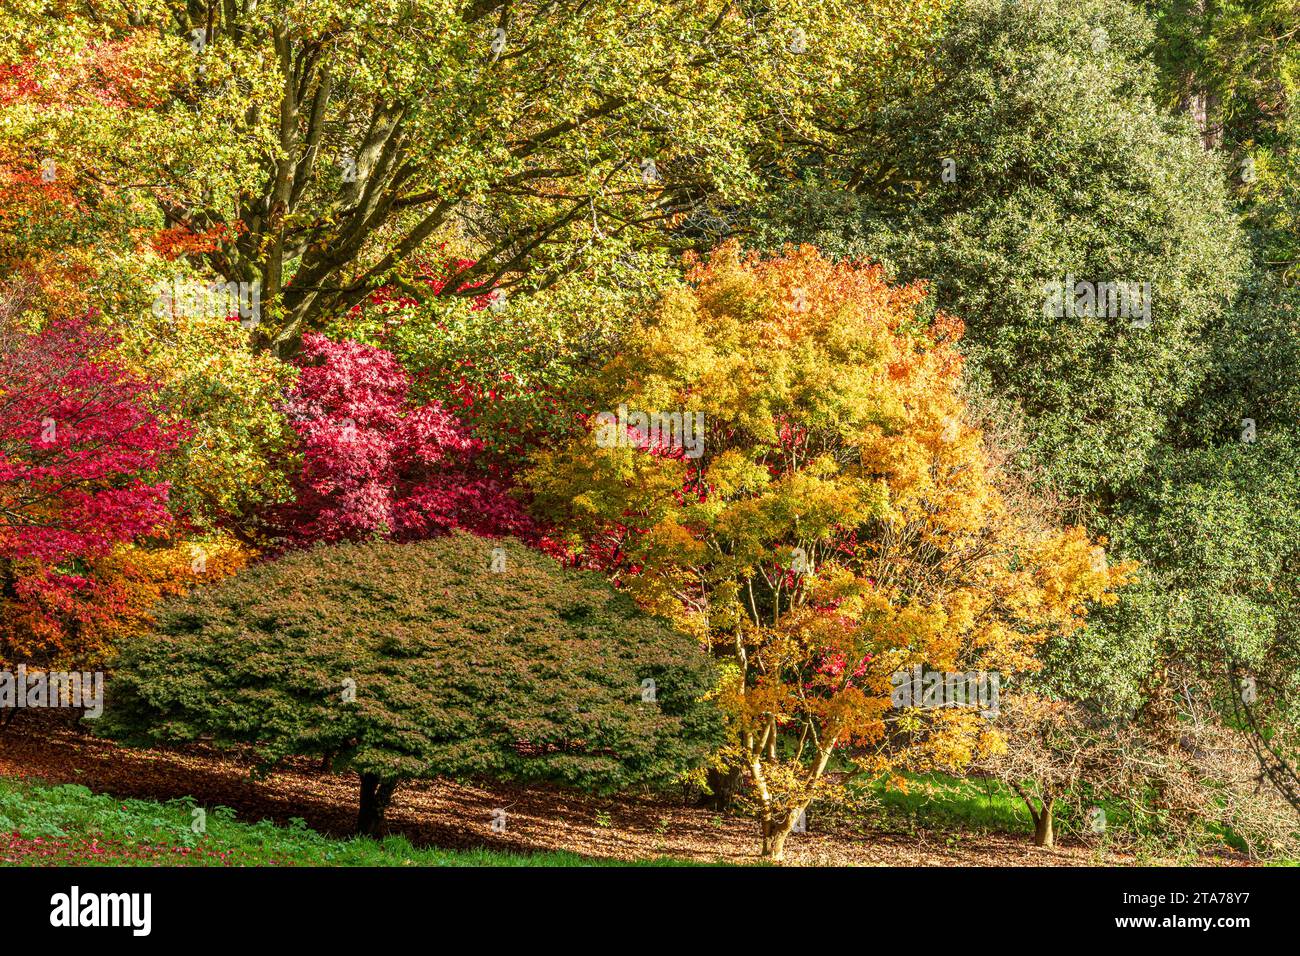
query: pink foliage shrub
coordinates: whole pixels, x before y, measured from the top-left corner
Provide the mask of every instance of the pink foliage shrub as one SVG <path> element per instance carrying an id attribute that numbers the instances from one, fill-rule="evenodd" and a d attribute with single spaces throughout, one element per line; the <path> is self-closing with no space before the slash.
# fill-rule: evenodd
<path id="1" fill-rule="evenodd" d="M 409 399 L 411 379 L 389 351 L 348 341 L 337 343 L 315 333 L 304 336 L 300 378 L 285 402 L 285 412 L 300 437 L 304 462 L 296 483 L 297 501 L 280 515 L 290 538 L 300 541 L 334 541 L 378 536 L 411 541 L 462 529 L 481 534 L 530 537 L 536 532 L 526 513 L 510 495 L 508 482 L 477 466 L 475 459 L 481 445 L 438 401 L 416 407 Z"/>

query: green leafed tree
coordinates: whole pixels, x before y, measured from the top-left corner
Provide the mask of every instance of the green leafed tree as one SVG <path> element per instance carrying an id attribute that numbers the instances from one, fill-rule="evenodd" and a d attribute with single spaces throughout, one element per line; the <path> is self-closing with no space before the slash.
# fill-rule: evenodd
<path id="1" fill-rule="evenodd" d="M 1215 363 L 1196 399 L 1183 410 L 1175 446 L 1162 453 L 1123 533 L 1144 555 L 1157 582 L 1166 660 L 1179 669 L 1195 667 L 1223 688 L 1224 709 L 1237 724 L 1248 715 L 1275 752 L 1260 754 L 1275 783 L 1300 807 L 1300 751 L 1295 734 L 1300 725 L 1300 644 L 1295 635 L 1300 616 L 1300 420 L 1300 396 L 1295 371 L 1300 362 L 1300 294 L 1263 275 L 1246 290 L 1231 321 L 1216 328 L 1209 344 Z"/>
<path id="2" fill-rule="evenodd" d="M 576 269 L 609 264 L 640 249 L 690 244 L 699 233 L 729 228 L 724 218 L 701 215 L 752 196 L 765 176 L 819 135 L 824 118 L 878 99 L 887 77 L 915 62 L 919 36 L 939 7 L 937 0 L 861 4 L 838 0 L 782 0 L 755 8 L 726 2 L 635 0 L 487 2 L 483 0 L 242 0 L 207 4 L 157 0 L 123 4 L 95 1 L 63 11 L 99 41 L 150 49 L 116 117 L 95 104 L 72 104 L 31 132 L 62 146 L 95 139 L 95 173 L 116 189 L 153 196 L 169 226 L 222 240 L 192 258 L 228 280 L 262 283 L 261 344 L 291 349 L 299 336 L 386 284 L 416 296 L 469 294 L 467 287 L 538 288 Z M 445 283 L 442 242 L 471 261 Z"/>
<path id="3" fill-rule="evenodd" d="M 1300 362 L 1300 337 L 1296 332 L 1300 297 L 1267 276 L 1257 276 L 1240 297 L 1230 320 L 1216 326 L 1205 338 L 1210 366 L 1194 399 L 1181 409 L 1143 479 L 1126 500 L 1112 540 L 1118 551 L 1141 560 L 1142 568 L 1118 605 L 1103 609 L 1087 627 L 1045 646 L 1044 668 L 1035 678 L 1039 688 L 1135 725 L 1169 748 L 1180 748 L 1186 729 L 1209 718 L 1243 731 L 1278 793 L 1300 806 L 1296 729 L 1300 724 L 1300 647 L 1295 635 L 1300 616 L 1300 480 L 1300 429 L 1295 368 Z"/>
<path id="4" fill-rule="evenodd" d="M 662 783 L 699 764 L 720 740 L 720 717 L 707 699 L 716 681 L 709 659 L 696 642 L 665 620 L 645 614 L 593 573 L 574 571 L 511 540 L 492 540 L 459 534 L 418 544 L 349 544 L 296 552 L 163 607 L 156 632 L 122 648 L 100 732 L 128 741 L 168 744 L 207 738 L 223 745 L 247 745 L 264 767 L 294 755 L 311 755 L 360 775 L 359 832 L 377 834 L 396 786 L 405 779 L 436 776 L 552 782 L 602 792 L 645 783 Z"/>
<path id="5" fill-rule="evenodd" d="M 1155 73 L 1144 53 L 1152 37 L 1150 22 L 1123 0 L 1089 0 L 1067 4 L 1037 0 L 967 0 L 949 15 L 934 59 L 935 80 L 862 121 L 858 148 L 816 169 L 814 181 L 773 202 L 759 230 L 768 246 L 789 240 L 816 242 L 833 255 L 882 259 L 901 280 L 929 279 L 935 304 L 965 321 L 972 373 L 985 389 L 1009 402 L 1013 417 L 1023 420 L 1029 460 L 1046 468 L 1055 485 L 1105 511 L 1142 475 L 1172 416 L 1193 393 L 1208 364 L 1203 337 L 1224 315 L 1243 267 L 1242 243 L 1218 159 L 1204 151 L 1189 120 L 1167 116 L 1154 99 Z M 1068 282 L 1101 296 L 1106 283 L 1131 283 L 1131 309 L 1106 301 L 1097 315 L 1053 314 L 1051 291 Z"/>
<path id="6" fill-rule="evenodd" d="M 1152 53 L 1160 69 L 1160 90 L 1166 105 L 1189 112 L 1201 130 L 1206 147 L 1267 143 L 1291 107 L 1300 70 L 1300 3 L 1295 0 L 1145 0 L 1158 31 Z"/>

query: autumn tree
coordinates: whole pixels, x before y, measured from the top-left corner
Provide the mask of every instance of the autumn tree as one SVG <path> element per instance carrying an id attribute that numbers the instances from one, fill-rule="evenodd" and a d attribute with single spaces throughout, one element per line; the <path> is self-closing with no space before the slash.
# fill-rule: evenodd
<path id="1" fill-rule="evenodd" d="M 97 147 L 96 173 L 122 193 L 150 195 L 170 229 L 201 236 L 223 227 L 225 242 L 191 257 L 229 280 L 260 282 L 265 312 L 257 336 L 263 344 L 295 348 L 300 336 L 387 283 L 427 296 L 415 261 L 431 239 L 449 238 L 472 248 L 472 265 L 440 294 L 456 295 L 478 283 L 505 288 L 547 286 L 561 275 L 665 243 L 665 227 L 685 225 L 708 202 L 733 202 L 757 188 L 760 170 L 790 170 L 797 145 L 815 134 L 828 137 L 848 105 L 874 101 L 899 64 L 915 59 L 916 34 L 936 16 L 934 0 L 863 6 L 836 0 L 777 4 L 757 13 L 724 3 L 698 4 L 657 0 L 507 4 L 390 0 L 370 4 L 274 2 L 198 5 L 159 0 L 127 6 L 98 1 L 62 12 L 85 31 L 43 30 L 38 13 L 20 27 L 36 82 L 55 75 L 46 54 L 69 51 L 68 31 L 84 37 L 75 51 L 88 56 L 113 43 L 126 48 L 136 69 L 121 98 L 131 107 L 112 116 L 98 104 L 81 102 L 44 116 L 31 135 L 87 157 Z"/>
<path id="2" fill-rule="evenodd" d="M 59 578 L 60 567 L 106 555 L 116 547 L 169 522 L 169 485 L 157 475 L 161 463 L 188 431 L 185 423 L 168 423 L 150 403 L 157 386 L 128 371 L 114 353 L 115 338 L 85 322 L 69 321 L 52 324 L 40 332 L 26 332 L 9 320 L 0 327 L 0 597 L 7 603 L 17 596 L 21 578 L 27 591 L 77 584 L 79 577 Z M 11 631 L 15 621 L 9 619 L 4 630 Z"/>
<path id="3" fill-rule="evenodd" d="M 1214 328 L 1229 322 L 1230 305 L 1246 265 L 1245 246 L 1219 159 L 1206 154 L 1189 119 L 1170 117 L 1153 102 L 1157 76 L 1148 56 L 1153 24 L 1128 1 L 972 0 L 954 6 L 938 35 L 933 58 L 934 82 L 918 85 L 873 114 L 860 116 L 854 146 L 816 166 L 805 184 L 771 200 L 756 227 L 766 248 L 791 241 L 816 243 L 829 255 L 883 262 L 896 281 L 927 281 L 936 307 L 963 317 L 969 378 L 1026 422 L 1024 466 L 1040 468 L 1094 525 L 1124 507 L 1124 497 L 1139 489 L 1181 404 L 1194 394 L 1213 357 L 1205 342 Z M 1068 280 L 1090 290 L 1108 282 L 1133 282 L 1132 314 L 1111 306 L 1073 315 L 1052 310 L 1051 288 Z"/>
<path id="4" fill-rule="evenodd" d="M 146 192 L 118 189 L 106 169 L 102 140 L 155 97 L 141 65 L 159 57 L 156 36 L 115 36 L 47 4 L 45 17 L 5 10 L 6 27 L 0 50 L 0 283 L 2 456 L 10 502 L 40 515 L 8 511 L 8 546 L 0 558 L 0 661 L 102 667 L 121 638 L 146 628 L 157 599 L 220 577 L 249 560 L 255 536 L 249 517 L 256 508 L 287 493 L 284 462 L 291 430 L 274 406 L 292 380 L 292 367 L 247 350 L 247 334 L 226 316 L 160 308 L 153 286 L 176 278 L 178 255 L 205 248 L 202 238 L 168 232 Z M 83 136 L 69 136 L 58 118 L 76 115 Z M 93 538 L 83 533 L 93 521 L 101 525 Z"/>
<path id="5" fill-rule="evenodd" d="M 221 745 L 246 744 L 264 766 L 295 754 L 329 758 L 332 769 L 359 773 L 361 792 L 357 831 L 377 836 L 395 790 L 403 780 L 436 776 L 551 782 L 598 792 L 663 782 L 702 763 L 722 732 L 716 707 L 704 700 L 714 681 L 712 662 L 688 636 L 644 613 L 595 574 L 564 568 L 553 559 L 508 539 L 487 540 L 460 532 L 436 540 L 404 545 L 385 542 L 324 546 L 291 554 L 164 605 L 156 632 L 128 643 L 121 654 L 98 731 L 126 740 L 167 744 L 207 737 Z"/>
<path id="6" fill-rule="evenodd" d="M 46 565 L 21 563 L 9 594 L 0 599 L 0 663 L 86 668 L 110 666 L 119 645 L 152 629 L 155 610 L 162 600 L 214 582 L 245 567 L 253 554 L 230 536 L 193 537 L 173 528 L 170 537 L 157 536 L 131 544 L 118 544 L 109 553 L 83 556 L 68 573 L 60 573 Z"/>
<path id="7" fill-rule="evenodd" d="M 205 235 L 167 225 L 147 191 L 124 188 L 111 170 L 113 154 L 104 144 L 134 135 L 123 128 L 142 120 L 167 91 L 157 86 L 157 65 L 167 58 L 156 32 L 115 33 L 108 21 L 88 22 L 70 10 L 46 4 L 46 15 L 4 11 L 9 29 L 0 45 L 0 230 L 0 308 L 24 329 L 94 315 L 98 326 L 118 338 L 117 361 L 158 386 L 151 400 L 193 426 L 159 468 L 171 486 L 171 509 L 204 534 L 220 526 L 250 540 L 254 511 L 287 495 L 286 461 L 292 432 L 273 406 L 292 381 L 292 368 L 265 355 L 250 354 L 240 315 L 186 308 L 159 295 L 159 287 L 184 282 L 199 287 L 215 278 L 186 261 L 218 248 L 222 226 Z"/>
<path id="8" fill-rule="evenodd" d="M 119 316 L 108 323 L 122 338 L 121 358 L 158 385 L 157 402 L 191 423 L 179 447 L 162 462 L 161 475 L 171 483 L 171 508 L 201 537 L 206 534 L 233 534 L 251 549 L 264 544 L 256 518 L 267 507 L 290 500 L 296 436 L 280 405 L 297 377 L 294 366 L 248 349 L 245 330 L 233 319 L 221 315 L 148 314 L 144 318 Z"/>
<path id="9" fill-rule="evenodd" d="M 10 560 L 27 558 L 58 563 L 68 557 L 106 551 L 114 545 L 153 528 L 167 517 L 168 485 L 152 480 L 163 455 L 175 447 L 186 427 L 161 420 L 147 400 L 155 387 L 124 368 L 112 353 L 115 339 L 83 322 L 54 324 L 35 334 L 7 325 L 0 332 L 0 486 L 0 553 Z"/>
<path id="10" fill-rule="evenodd" d="M 419 405 L 409 401 L 411 378 L 388 351 L 354 342 L 334 342 L 311 332 L 305 338 L 299 375 L 284 404 L 284 411 L 300 440 L 303 467 L 294 480 L 294 501 L 272 511 L 274 523 L 294 542 L 352 540 L 378 535 L 407 541 L 444 533 L 458 527 L 483 533 L 531 534 L 534 525 L 510 493 L 507 481 L 475 463 L 480 444 L 437 400 Z"/>
<path id="11" fill-rule="evenodd" d="M 331 321 L 326 334 L 334 340 L 350 339 L 386 350 L 411 374 L 410 400 L 415 403 L 440 401 L 483 445 L 479 459 L 511 472 L 520 467 L 539 444 L 549 444 L 572 433 L 579 414 L 591 404 L 584 392 L 591 375 L 617 350 L 626 331 L 621 317 L 655 299 L 660 289 L 681 279 L 677 269 L 655 269 L 643 258 L 607 272 L 571 276 L 550 288 L 523 297 L 490 292 L 473 299 L 434 297 L 421 301 L 387 288 L 377 290 L 368 301 Z"/>
<path id="12" fill-rule="evenodd" d="M 0 40 L 0 296 L 20 295 L 29 315 L 54 319 L 72 319 L 94 309 L 103 314 L 117 314 L 121 297 L 132 285 L 129 261 L 145 233 L 162 225 L 155 203 L 141 189 L 120 189 L 118 179 L 105 168 L 112 164 L 108 143 L 133 134 L 122 126 L 161 95 L 147 63 L 163 59 L 156 37 L 138 31 L 126 37 L 63 3 L 7 5 L 0 12 L 7 26 Z M 63 120 L 74 117 L 75 134 Z"/>
<path id="13" fill-rule="evenodd" d="M 890 287 L 875 266 L 829 263 L 808 247 L 765 260 L 728 245 L 691 269 L 687 288 L 671 291 L 635 328 L 626 348 L 601 374 L 604 399 L 586 434 L 569 446 L 541 453 L 528 481 L 542 513 L 565 529 L 580 560 L 602 567 L 646 607 L 676 618 L 727 663 L 722 695 L 736 734 L 726 758 L 745 769 L 761 824 L 764 856 L 780 859 L 787 836 L 812 799 L 832 796 L 852 776 L 909 767 L 955 769 L 998 746 L 997 733 L 978 707 L 892 707 L 892 675 L 918 665 L 936 672 L 997 672 L 1004 678 L 1033 667 L 1035 647 L 1048 636 L 1078 627 L 1089 601 L 1106 600 L 1120 573 L 1081 529 L 1047 527 L 1000 488 L 1000 474 L 962 402 L 959 322 L 941 315 L 927 323 L 920 286 Z M 697 442 L 677 440 L 661 426 L 673 416 L 703 424 Z"/>

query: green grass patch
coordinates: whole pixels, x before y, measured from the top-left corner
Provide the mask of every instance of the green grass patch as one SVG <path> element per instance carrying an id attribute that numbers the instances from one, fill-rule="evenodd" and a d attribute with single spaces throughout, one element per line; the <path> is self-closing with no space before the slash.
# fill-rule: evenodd
<path id="1" fill-rule="evenodd" d="M 998 780 L 949 776 L 942 773 L 904 774 L 907 784 L 906 790 L 887 785 L 883 778 L 866 782 L 862 786 L 880 806 L 884 826 L 906 832 L 917 829 L 955 829 L 1022 834 L 1032 833 L 1032 822 L 1023 801 Z"/>
<path id="2" fill-rule="evenodd" d="M 313 831 L 299 818 L 282 827 L 267 821 L 248 823 L 236 820 L 234 811 L 224 807 L 201 808 L 191 797 L 160 802 L 99 795 L 80 785 L 45 785 L 0 777 L 0 865 L 15 866 L 89 865 L 118 866 L 485 866 L 508 867 L 670 866 L 698 865 L 684 860 L 658 859 L 630 862 L 586 857 L 566 852 L 523 854 L 488 849 L 452 850 L 413 847 L 404 837 L 335 839 Z"/>

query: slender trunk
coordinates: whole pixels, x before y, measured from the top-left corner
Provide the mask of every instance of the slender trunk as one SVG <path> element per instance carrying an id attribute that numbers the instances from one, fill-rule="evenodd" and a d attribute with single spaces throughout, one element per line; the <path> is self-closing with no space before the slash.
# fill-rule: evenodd
<path id="1" fill-rule="evenodd" d="M 776 820 L 774 816 L 771 793 L 768 788 L 766 778 L 760 758 L 756 756 L 751 759 L 750 770 L 761 805 L 760 820 L 762 839 L 761 854 L 763 858 L 779 860 L 779 856 L 772 855 L 777 848 L 776 831 Z M 758 746 L 761 754 L 762 743 Z"/>
<path id="2" fill-rule="evenodd" d="M 1218 96 L 1206 88 L 1204 76 L 1204 67 L 1194 62 L 1186 80 L 1187 92 L 1184 98 L 1184 106 L 1190 113 L 1201 137 L 1203 148 L 1208 151 L 1217 148 L 1220 144 L 1222 136 L 1221 110 Z M 1198 20 L 1204 21 L 1206 12 L 1205 0 L 1197 0 L 1192 10 Z M 1198 31 L 1204 37 L 1208 28 L 1202 25 Z"/>
<path id="3" fill-rule="evenodd" d="M 770 859 L 774 862 L 781 862 L 783 859 L 785 841 L 789 831 L 789 827 L 778 827 L 777 830 L 773 835 L 771 842 L 771 846 Z"/>
<path id="4" fill-rule="evenodd" d="M 755 758 L 751 764 L 751 769 L 762 804 L 762 856 L 779 863 L 783 856 L 785 841 L 800 816 L 811 802 L 811 798 L 787 809 L 777 816 L 772 811 L 772 795 L 768 788 L 761 761 Z M 819 751 L 817 761 L 809 770 L 808 782 L 810 786 L 814 785 L 824 772 L 838 736 L 838 726 L 828 731 L 827 737 Z"/>
<path id="5" fill-rule="evenodd" d="M 779 857 L 774 855 L 777 841 L 777 825 L 770 806 L 765 804 L 762 811 L 761 818 L 762 843 L 761 854 L 763 858 L 777 860 L 779 861 Z"/>
<path id="6" fill-rule="evenodd" d="M 1040 812 L 1032 814 L 1035 826 L 1034 841 L 1035 846 L 1050 848 L 1054 847 L 1053 801 L 1045 801 Z"/>
<path id="7" fill-rule="evenodd" d="M 1019 782 L 1013 779 L 1007 781 L 1011 788 L 1022 800 L 1030 814 L 1034 825 L 1034 845 L 1048 847 L 1054 847 L 1054 835 L 1053 810 L 1055 798 L 1046 787 L 1042 787 L 1042 796 L 1038 798 Z"/>
<path id="8" fill-rule="evenodd" d="M 360 778 L 360 799 L 356 830 L 357 834 L 379 838 L 382 834 L 385 814 L 398 781 L 390 778 L 384 778 L 372 773 L 361 773 Z"/>

